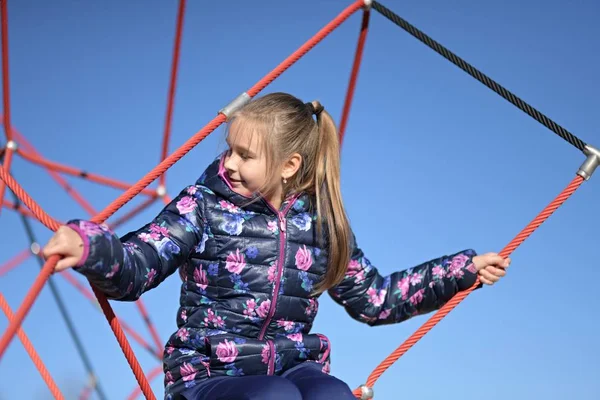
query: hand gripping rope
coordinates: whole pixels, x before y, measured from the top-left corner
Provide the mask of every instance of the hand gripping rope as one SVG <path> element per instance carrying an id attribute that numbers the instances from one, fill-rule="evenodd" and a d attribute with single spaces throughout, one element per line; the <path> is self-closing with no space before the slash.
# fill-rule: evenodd
<path id="1" fill-rule="evenodd" d="M 249 89 L 220 110 L 217 116 L 172 154 L 167 156 L 172 117 L 185 5 L 185 0 L 179 2 L 175 40 L 160 163 L 135 185 L 125 183 L 44 159 L 11 125 L 8 69 L 7 0 L 1 0 L 3 93 L 4 109 L 2 118 L 8 143 L 0 153 L 4 160 L 0 173 L 0 202 L 6 185 L 13 191 L 17 198 L 14 203 L 3 201 L 2 206 L 12 208 L 24 215 L 23 218 L 35 218 L 52 230 L 56 230 L 60 224 L 45 213 L 9 174 L 12 155 L 16 154 L 47 169 L 53 178 L 85 209 L 94 216 L 91 221 L 103 223 L 125 204 L 139 194 L 147 195 L 149 199 L 110 225 L 116 226 L 154 202 L 160 196 L 165 203 L 169 203 L 165 183 L 165 172 L 227 119 L 232 112 L 249 101 L 358 10 L 363 9 L 363 17 L 340 124 L 340 140 L 343 141 L 367 34 L 371 7 L 377 11 L 564 139 L 585 154 L 586 159 L 569 185 L 500 252 L 501 257 L 507 257 L 577 190 L 584 181 L 589 179 L 600 163 L 600 151 L 588 145 L 419 30 L 376 1 L 366 0 L 355 1 L 268 74 Z M 141 392 L 149 399 L 155 399 L 148 382 L 161 373 L 161 367 L 154 368 L 145 376 L 121 327 L 153 355 L 160 357 L 160 339 L 149 319 L 144 303 L 136 304 L 149 329 L 156 348 L 152 348 L 143 338 L 117 318 L 104 295 L 92 286 L 93 291 L 140 386 L 128 398 L 133 399 Z M 52 257 L 45 264 L 14 316 L 0 293 L 0 305 L 9 319 L 9 326 L 0 340 L 0 358 L 16 333 L 19 335 L 55 398 L 62 399 L 62 395 L 41 361 L 19 327 L 54 269 L 59 257 Z M 364 400 L 373 398 L 373 385 L 386 369 L 402 356 L 479 285 L 478 280 L 473 287 L 456 295 L 376 368 L 364 384 L 354 391 L 356 397 Z M 65 173 L 127 190 L 99 214 L 72 188 L 67 184 L 59 173 Z M 28 257 L 30 252 L 25 250 L 0 269 L 0 276 Z M 63 273 L 64 277 L 92 301 L 94 297 L 69 273 Z M 93 387 L 97 388 L 97 382 L 89 365 L 90 383 L 81 397 L 86 399 Z M 157 189 L 145 189 L 157 178 L 159 182 Z M 19 202 L 24 203 L 30 211 L 23 209 Z M 25 150 L 19 149 L 16 140 Z"/>

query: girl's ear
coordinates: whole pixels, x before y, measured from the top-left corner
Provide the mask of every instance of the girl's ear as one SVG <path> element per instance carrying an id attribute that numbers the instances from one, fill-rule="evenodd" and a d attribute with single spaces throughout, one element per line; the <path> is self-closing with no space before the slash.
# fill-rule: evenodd
<path id="1" fill-rule="evenodd" d="M 301 155 L 295 152 L 284 164 L 281 173 L 281 177 L 285 179 L 289 179 L 293 177 L 298 171 L 300 167 L 303 160 Z"/>

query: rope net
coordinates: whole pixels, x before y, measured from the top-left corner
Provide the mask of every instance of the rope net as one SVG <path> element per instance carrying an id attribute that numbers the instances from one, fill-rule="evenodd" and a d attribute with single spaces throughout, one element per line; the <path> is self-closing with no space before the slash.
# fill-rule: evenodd
<path id="1" fill-rule="evenodd" d="M 26 227 L 29 218 L 35 218 L 54 232 L 62 224 L 49 215 L 27 194 L 10 173 L 12 158 L 16 155 L 45 169 L 50 175 L 91 217 L 94 222 L 103 223 L 137 195 L 148 197 L 141 204 L 118 219 L 106 223 L 113 229 L 139 213 L 159 199 L 166 203 L 170 201 L 166 193 L 166 171 L 224 122 L 227 117 L 221 112 L 173 153 L 167 154 L 171 129 L 186 0 L 179 0 L 165 122 L 159 163 L 134 185 L 45 159 L 11 124 L 10 103 L 7 0 L 0 0 L 2 43 L 3 112 L 2 117 L 7 143 L 0 151 L 0 206 L 20 213 Z M 301 58 L 358 10 L 364 10 L 360 30 L 340 123 L 340 142 L 344 138 L 361 62 L 369 25 L 371 7 L 424 43 L 587 155 L 588 169 L 579 171 L 573 181 L 498 254 L 506 258 L 520 245 L 569 198 L 591 174 L 600 161 L 597 150 L 591 148 L 574 135 L 535 109 L 406 21 L 376 1 L 356 0 L 254 85 L 244 93 L 250 98 L 254 97 Z M 162 359 L 162 345 L 157 331 L 142 300 L 136 301 L 136 306 L 150 334 L 149 341 L 116 316 L 104 294 L 91 285 L 91 290 L 86 287 L 68 270 L 58 274 L 103 312 L 138 384 L 128 398 L 133 400 L 141 393 L 148 399 L 156 399 L 149 382 L 162 373 L 160 365 L 145 375 L 124 332 L 158 360 Z M 59 257 L 55 255 L 42 264 L 37 243 L 31 233 L 29 237 L 31 247 L 21 251 L 4 265 L 0 265 L 0 277 L 32 256 L 40 260 L 41 270 L 14 315 L 0 292 L 0 307 L 8 319 L 9 325 L 0 339 L 0 359 L 16 334 L 19 337 L 54 397 L 58 399 L 64 398 L 42 361 L 20 327 L 45 284 L 53 285 L 51 276 Z M 376 367 L 363 385 L 353 391 L 357 398 L 368 399 L 373 397 L 373 386 L 382 374 L 436 325 L 480 284 L 479 279 L 471 288 L 456 295 L 427 320 L 420 328 Z M 126 191 L 101 211 L 95 210 L 88 201 L 65 181 L 61 174 L 67 174 Z M 85 361 L 90 383 L 83 388 L 80 399 L 88 398 L 94 390 L 101 398 L 105 398 L 90 363 Z M 14 193 L 15 201 L 3 200 L 6 186 Z M 87 360 L 83 346 L 76 346 L 83 361 Z M 63 319 L 70 321 L 67 312 L 61 308 Z M 156 179 L 158 184 L 157 188 L 147 188 Z M 75 333 L 71 332 L 73 339 L 77 342 Z"/>

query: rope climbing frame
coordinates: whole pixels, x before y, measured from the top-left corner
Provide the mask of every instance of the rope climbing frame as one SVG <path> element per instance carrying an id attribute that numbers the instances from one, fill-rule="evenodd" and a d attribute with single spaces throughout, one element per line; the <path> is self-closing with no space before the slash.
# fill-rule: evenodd
<path id="1" fill-rule="evenodd" d="M 0 212 L 3 206 L 20 212 L 24 219 L 35 218 L 54 232 L 61 224 L 47 214 L 22 188 L 9 173 L 14 154 L 42 167 L 91 215 L 94 222 L 103 223 L 132 199 L 140 194 L 147 196 L 147 200 L 131 211 L 108 225 L 116 227 L 161 198 L 165 203 L 169 202 L 166 192 L 166 171 L 226 120 L 228 112 L 240 104 L 237 100 L 225 107 L 205 126 L 174 152 L 167 156 L 174 103 L 186 0 L 179 1 L 172 63 L 162 144 L 159 164 L 133 185 L 44 159 L 11 124 L 10 103 L 7 0 L 1 0 L 0 4 L 2 41 L 3 109 L 2 119 L 7 141 L 0 153 L 3 162 L 0 171 Z M 543 125 L 582 152 L 586 158 L 574 178 L 557 197 L 534 218 L 499 254 L 506 258 L 559 208 L 593 173 L 600 163 L 600 151 L 587 144 L 415 27 L 377 1 L 359 0 L 353 2 L 305 43 L 237 99 L 243 103 L 254 97 L 357 11 L 363 9 L 363 15 L 359 36 L 340 123 L 340 141 L 344 138 L 367 35 L 372 8 L 406 31 Z M 135 399 L 141 391 L 147 399 L 156 399 L 148 382 L 162 372 L 160 365 L 145 375 L 124 332 L 160 360 L 162 344 L 145 306 L 140 300 L 136 305 L 150 333 L 152 345 L 115 315 L 105 296 L 93 286 L 91 293 L 67 270 L 62 276 L 102 310 L 130 366 L 139 385 L 128 398 Z M 20 327 L 43 287 L 47 284 L 58 259 L 57 255 L 46 261 L 15 314 L 13 314 L 1 293 L 0 306 L 8 318 L 10 324 L 0 339 L 0 359 L 14 337 L 18 335 L 55 398 L 62 399 L 60 391 Z M 373 398 L 373 386 L 382 374 L 447 315 L 479 285 L 479 280 L 470 289 L 459 293 L 435 313 L 411 336 L 376 367 L 363 385 L 354 390 L 355 397 L 365 400 Z M 68 185 L 61 174 L 69 174 L 98 183 L 126 190 L 103 210 L 98 212 L 78 193 Z M 31 235 L 32 249 L 25 249 L 0 268 L 0 277 L 32 255 L 40 259 L 35 249 L 35 240 Z M 86 399 L 92 390 L 98 390 L 98 383 L 89 366 L 90 384 L 84 388 L 81 397 Z M 15 203 L 3 199 L 6 185 L 16 195 Z M 160 182 L 155 190 L 146 188 L 157 178 Z"/>

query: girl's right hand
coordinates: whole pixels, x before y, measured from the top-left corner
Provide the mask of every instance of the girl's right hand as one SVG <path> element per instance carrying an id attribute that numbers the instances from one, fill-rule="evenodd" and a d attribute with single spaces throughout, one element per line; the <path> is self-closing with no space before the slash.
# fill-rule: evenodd
<path id="1" fill-rule="evenodd" d="M 77 265 L 83 256 L 84 244 L 79 234 L 72 229 L 66 226 L 61 226 L 55 233 L 43 249 L 42 254 L 47 259 L 54 255 L 59 255 L 63 257 L 57 264 L 55 268 L 55 272 L 59 272 Z"/>

